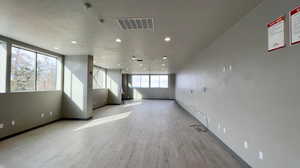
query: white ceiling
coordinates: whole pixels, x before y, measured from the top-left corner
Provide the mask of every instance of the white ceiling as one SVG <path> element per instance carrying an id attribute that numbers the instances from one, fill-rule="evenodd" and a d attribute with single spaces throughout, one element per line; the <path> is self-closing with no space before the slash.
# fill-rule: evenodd
<path id="1" fill-rule="evenodd" d="M 90 9 L 86 9 L 83 4 L 85 0 L 0 0 L 0 34 L 50 50 L 66 55 L 94 55 L 95 64 L 108 68 L 121 68 L 130 72 L 145 72 L 150 73 L 175 72 L 177 67 L 181 65 L 192 55 L 196 53 L 211 42 L 252 9 L 263 0 L 149 0 L 88 0 L 94 6 Z M 119 17 L 150 17 L 154 18 L 154 31 L 125 31 L 121 29 L 117 22 Z M 143 66 L 130 60 L 133 55 L 143 59 Z M 170 36 L 173 40 L 168 43 L 164 42 L 164 36 Z M 168 60 L 165 62 L 166 66 L 162 66 L 162 56 L 168 56 Z M 123 43 L 116 43 L 115 38 L 120 38 Z M 104 23 L 99 23 L 98 18 L 104 18 Z M 72 39 L 78 41 L 76 45 L 71 43 Z M 60 48 L 56 51 L 54 47 Z"/>

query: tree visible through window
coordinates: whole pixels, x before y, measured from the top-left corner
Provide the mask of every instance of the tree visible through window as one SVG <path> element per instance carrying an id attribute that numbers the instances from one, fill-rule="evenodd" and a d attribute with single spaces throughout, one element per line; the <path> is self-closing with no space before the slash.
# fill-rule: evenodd
<path id="1" fill-rule="evenodd" d="M 12 47 L 11 66 L 11 90 L 14 91 L 31 91 L 35 90 L 35 62 L 36 54 L 33 52 L 18 48 Z"/>
<path id="2" fill-rule="evenodd" d="M 41 54 L 37 54 L 37 90 L 39 91 L 44 90 L 56 90 L 57 76 L 57 59 L 53 57 L 47 56 Z"/>
<path id="3" fill-rule="evenodd" d="M 56 57 L 43 54 L 16 47 L 12 47 L 11 52 L 12 50 L 11 63 L 11 92 L 30 91 L 47 91 L 60 89 L 57 87 L 60 76 L 58 72 L 60 65 L 58 60 Z"/>

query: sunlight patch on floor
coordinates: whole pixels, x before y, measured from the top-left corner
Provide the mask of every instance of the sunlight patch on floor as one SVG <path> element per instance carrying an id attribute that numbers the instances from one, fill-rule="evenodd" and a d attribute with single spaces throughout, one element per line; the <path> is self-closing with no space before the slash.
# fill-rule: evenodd
<path id="1" fill-rule="evenodd" d="M 89 128 L 98 126 L 104 124 L 119 120 L 124 119 L 130 116 L 131 112 L 125 112 L 127 113 L 123 113 L 110 116 L 97 119 L 94 120 L 82 126 L 75 129 L 74 130 L 74 131 L 78 131 Z"/>
<path id="2" fill-rule="evenodd" d="M 143 103 L 140 101 L 137 102 L 134 102 L 123 105 L 123 107 L 129 107 L 139 105 Z"/>

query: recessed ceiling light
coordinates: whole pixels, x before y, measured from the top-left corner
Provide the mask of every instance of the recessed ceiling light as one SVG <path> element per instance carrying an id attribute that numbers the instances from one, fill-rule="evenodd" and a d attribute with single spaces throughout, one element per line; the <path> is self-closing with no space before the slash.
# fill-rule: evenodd
<path id="1" fill-rule="evenodd" d="M 167 56 L 163 56 L 163 60 L 167 60 Z"/>
<path id="2" fill-rule="evenodd" d="M 162 66 L 165 66 L 165 64 L 162 64 Z"/>
<path id="3" fill-rule="evenodd" d="M 132 58 L 130 58 L 134 61 L 137 60 L 136 56 L 132 56 Z"/>
<path id="4" fill-rule="evenodd" d="M 171 38 L 169 37 L 165 37 L 164 40 L 166 42 L 170 42 L 171 40 Z"/>
<path id="5" fill-rule="evenodd" d="M 117 43 L 121 43 L 123 41 L 119 38 L 118 38 L 115 40 Z"/>
<path id="6" fill-rule="evenodd" d="M 77 41 L 71 41 L 72 44 L 77 44 Z"/>
<path id="7" fill-rule="evenodd" d="M 59 48 L 58 47 L 54 47 L 55 50 L 59 50 Z"/>

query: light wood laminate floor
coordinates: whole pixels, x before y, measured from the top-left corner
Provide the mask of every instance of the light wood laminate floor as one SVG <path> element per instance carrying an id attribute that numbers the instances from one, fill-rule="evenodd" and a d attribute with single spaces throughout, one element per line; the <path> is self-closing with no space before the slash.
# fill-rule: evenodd
<path id="1" fill-rule="evenodd" d="M 174 101 L 156 100 L 144 100 L 141 102 L 128 101 L 125 105 L 115 106 L 107 106 L 95 111 L 95 116 L 92 120 L 86 121 L 61 121 L 33 130 L 12 138 L 0 142 L 0 168 L 240 168 L 241 166 L 215 139 L 206 133 L 197 131 L 189 126 L 198 122 L 186 112 L 177 106 Z"/>

